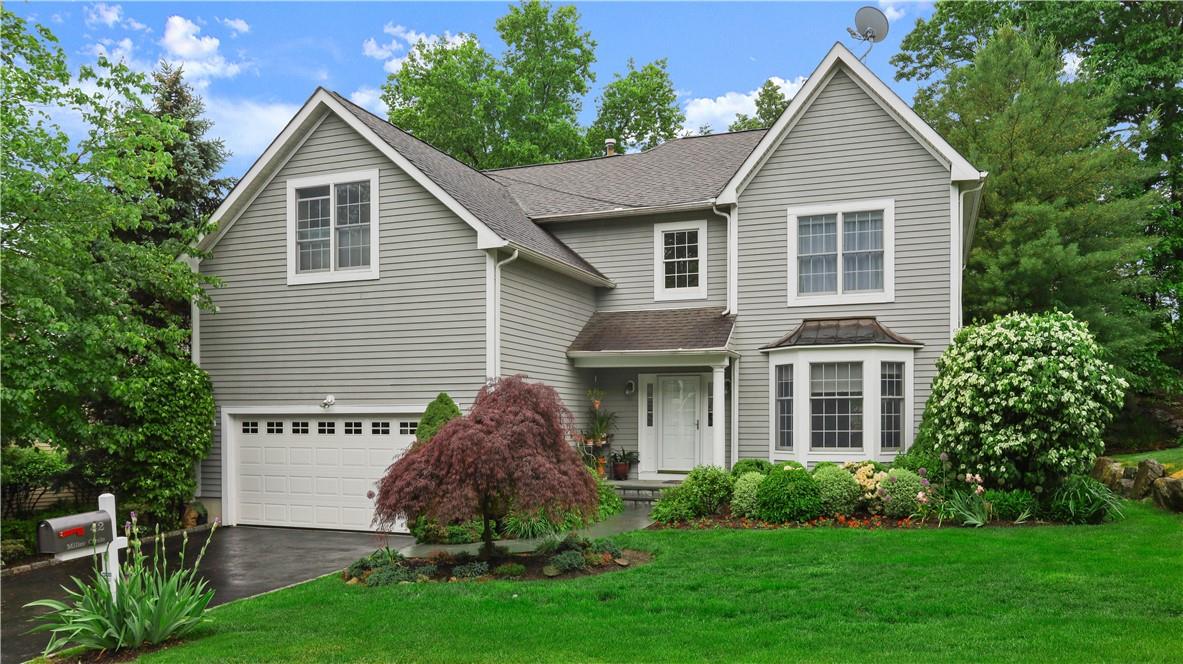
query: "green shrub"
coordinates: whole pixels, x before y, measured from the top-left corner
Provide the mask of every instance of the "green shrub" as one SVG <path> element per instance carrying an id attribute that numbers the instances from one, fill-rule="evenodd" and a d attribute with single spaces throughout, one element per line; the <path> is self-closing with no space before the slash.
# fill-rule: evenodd
<path id="1" fill-rule="evenodd" d="M 377 587 L 395 584 L 405 582 L 414 582 L 418 575 L 410 567 L 399 565 L 387 565 L 374 569 L 365 579 L 365 585 L 368 587 Z"/>
<path id="2" fill-rule="evenodd" d="M 502 520 L 501 527 L 502 535 L 507 538 L 518 539 L 536 539 L 563 532 L 583 525 L 583 519 L 576 513 L 568 513 L 559 520 L 554 520 L 546 516 L 544 512 L 530 514 L 512 511 Z"/>
<path id="3" fill-rule="evenodd" d="M 815 477 L 819 470 L 826 468 L 842 468 L 838 464 L 833 462 L 824 461 L 816 464 L 810 471 Z"/>
<path id="4" fill-rule="evenodd" d="M 1055 491 L 1049 504 L 1048 515 L 1051 520 L 1073 524 L 1100 523 L 1111 515 L 1117 517 L 1121 517 L 1120 501 L 1114 493 L 1103 484 L 1085 475 L 1075 475 L 1070 477 Z"/>
<path id="5" fill-rule="evenodd" d="M 518 578 L 524 576 L 526 572 L 526 567 L 522 563 L 504 563 L 494 568 L 493 573 L 496 576 L 502 578 Z"/>
<path id="6" fill-rule="evenodd" d="M 703 517 L 716 514 L 731 500 L 732 486 L 732 480 L 730 475 L 719 466 L 696 466 L 687 476 L 680 487 L 688 494 L 696 517 Z"/>
<path id="7" fill-rule="evenodd" d="M 1054 488 L 1067 475 L 1087 472 L 1103 447 L 1102 432 L 1121 406 L 1126 385 L 1113 367 L 1102 359 L 1102 351 L 1085 324 L 1065 313 L 1053 312 L 1038 314 L 1011 314 L 986 324 L 962 328 L 940 359 L 925 417 L 935 453 L 947 453 L 955 473 L 981 474 L 989 488 Z"/>
<path id="8" fill-rule="evenodd" d="M 926 489 L 918 474 L 906 469 L 891 469 L 884 480 L 879 483 L 879 492 L 882 499 L 883 512 L 887 516 L 893 518 L 903 518 L 910 517 L 918 511 L 919 507 L 918 494 Z"/>
<path id="9" fill-rule="evenodd" d="M 861 487 L 851 473 L 835 465 L 831 464 L 814 470 L 813 476 L 819 487 L 822 509 L 824 514 L 831 515 L 850 515 L 855 512 L 862 493 Z"/>
<path id="10" fill-rule="evenodd" d="M 6 444 L 0 452 L 0 489 L 3 499 L 3 518 L 7 519 L 30 514 L 38 500 L 49 490 L 58 488 L 63 484 L 70 469 L 64 454 L 56 450 L 47 450 L 36 447 L 21 447 Z"/>
<path id="11" fill-rule="evenodd" d="M 660 523 L 673 523 L 687 521 L 696 517 L 696 505 L 690 493 L 684 489 L 684 484 L 663 489 L 658 500 L 654 503 L 649 517 Z"/>
<path id="12" fill-rule="evenodd" d="M 1036 499 L 1032 493 L 1024 490 L 1012 490 L 1008 491 L 996 490 L 986 490 L 982 498 L 990 505 L 993 516 L 998 519 L 1013 521 L 1017 520 L 1024 516 L 1028 518 L 1034 515 L 1038 508 Z"/>
<path id="13" fill-rule="evenodd" d="M 589 472 L 594 476 L 596 480 L 599 505 L 597 513 L 597 518 L 600 522 L 610 517 L 623 512 L 624 506 L 623 500 L 616 491 L 614 486 L 599 476 L 589 468 Z"/>
<path id="14" fill-rule="evenodd" d="M 756 516 L 758 488 L 766 475 L 757 471 L 750 471 L 736 478 L 731 505 L 731 511 L 732 515 L 743 518 L 751 518 Z"/>
<path id="15" fill-rule="evenodd" d="M 20 539 L 6 539 L 0 541 L 0 560 L 6 565 L 10 564 L 14 561 L 32 555 L 32 551 L 26 542 Z"/>
<path id="16" fill-rule="evenodd" d="M 483 523 L 480 519 L 476 519 L 456 524 L 443 525 L 431 519 L 420 516 L 410 528 L 410 532 L 419 543 L 438 544 L 463 544 L 481 541 Z"/>
<path id="17" fill-rule="evenodd" d="M 776 468 L 789 468 L 806 469 L 801 463 L 791 460 L 786 460 L 784 461 L 780 461 L 775 463 L 773 467 Z"/>
<path id="18" fill-rule="evenodd" d="M 441 427 L 449 421 L 462 415 L 460 409 L 451 397 L 445 392 L 441 392 L 428 406 L 421 417 L 416 428 L 416 439 L 418 443 L 425 443 L 431 440 Z"/>
<path id="19" fill-rule="evenodd" d="M 766 474 L 773 469 L 773 465 L 769 460 L 758 458 L 744 458 L 739 460 L 732 466 L 731 475 L 733 479 L 737 479 L 743 475 L 750 472 L 756 472 L 762 474 Z"/>
<path id="20" fill-rule="evenodd" d="M 919 473 L 921 468 L 925 469 L 925 473 L 930 476 L 941 471 L 942 463 L 937 453 L 931 450 L 919 449 L 915 446 L 906 452 L 896 457 L 890 467 L 908 470 Z"/>
<path id="21" fill-rule="evenodd" d="M 152 553 L 144 553 L 137 527 L 133 526 L 128 545 L 126 562 L 122 566 L 117 600 L 113 597 L 107 580 L 96 566 L 89 582 L 73 577 L 74 589 L 66 588 L 67 602 L 49 599 L 35 601 L 25 606 L 48 608 L 49 612 L 37 615 L 34 619 L 41 623 L 31 631 L 51 634 L 44 653 L 54 653 L 75 645 L 89 651 L 123 651 L 153 645 L 184 636 L 206 621 L 205 611 L 214 594 L 207 581 L 196 574 L 216 529 L 216 524 L 190 566 L 185 565 L 184 552 L 188 542 L 187 535 L 183 536 L 180 562 L 171 567 L 167 564 L 164 539 L 157 536 Z"/>
<path id="22" fill-rule="evenodd" d="M 773 522 L 804 521 L 815 518 L 821 514 L 820 490 L 814 478 L 798 464 L 797 467 L 790 466 L 770 472 L 761 482 L 757 490 L 756 516 L 765 521 Z"/>
<path id="23" fill-rule="evenodd" d="M 464 564 L 456 565 L 452 571 L 452 575 L 457 578 L 476 578 L 487 575 L 489 571 L 488 563 L 484 561 L 475 561 Z"/>
<path id="24" fill-rule="evenodd" d="M 576 550 L 570 550 L 557 554 L 550 558 L 549 564 L 561 573 L 565 572 L 586 569 L 587 563 L 582 551 Z"/>
<path id="25" fill-rule="evenodd" d="M 614 558 L 620 558 L 623 554 L 622 549 L 613 540 L 601 538 L 592 541 L 587 549 L 593 553 L 608 553 Z"/>

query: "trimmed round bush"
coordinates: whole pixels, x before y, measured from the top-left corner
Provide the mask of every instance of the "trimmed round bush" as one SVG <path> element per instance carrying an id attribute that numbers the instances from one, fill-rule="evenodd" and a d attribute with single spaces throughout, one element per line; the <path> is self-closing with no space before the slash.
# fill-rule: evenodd
<path id="1" fill-rule="evenodd" d="M 823 461 L 825 462 L 820 462 L 814 465 L 813 469 L 810 469 L 812 474 L 816 476 L 819 470 L 826 468 L 841 468 L 838 464 L 833 462 Z"/>
<path id="2" fill-rule="evenodd" d="M 1127 384 L 1102 357 L 1102 350 L 1084 324 L 1066 313 L 1052 312 L 1041 314 L 1012 314 L 985 324 L 963 328 L 938 361 L 938 372 L 927 407 L 926 422 L 934 452 L 947 454 L 955 472 L 980 474 L 990 488 L 1021 488 L 1054 487 L 1066 476 L 1086 472 L 1103 449 L 1102 432 L 1121 406 Z"/>
<path id="3" fill-rule="evenodd" d="M 1016 520 L 1025 513 L 1029 517 L 1034 515 L 1037 509 L 1037 501 L 1032 493 L 1024 490 L 1003 491 L 999 490 L 986 490 L 982 498 L 991 505 L 993 515 L 999 519 L 1010 521 Z"/>
<path id="4" fill-rule="evenodd" d="M 740 476 L 735 483 L 731 504 L 731 512 L 734 516 L 747 518 L 756 517 L 757 499 L 758 489 L 766 474 L 754 471 L 750 471 Z"/>
<path id="5" fill-rule="evenodd" d="M 763 478 L 757 490 L 756 515 L 761 520 L 772 522 L 805 521 L 815 518 L 822 513 L 819 485 L 812 476 L 802 468 L 787 467 L 771 472 Z"/>
<path id="6" fill-rule="evenodd" d="M 819 487 L 822 511 L 828 515 L 849 515 L 854 513 L 862 493 L 861 487 L 852 474 L 834 464 L 815 469 L 813 476 Z"/>
<path id="7" fill-rule="evenodd" d="M 731 470 L 732 477 L 737 479 L 745 474 L 752 472 L 757 472 L 761 474 L 766 474 L 773 468 L 773 464 L 769 460 L 758 458 L 745 458 L 737 461 L 733 466 Z"/>
<path id="8" fill-rule="evenodd" d="M 784 461 L 780 461 L 775 463 L 773 467 L 776 468 L 789 468 L 806 469 L 800 462 L 789 460 Z"/>
<path id="9" fill-rule="evenodd" d="M 650 514 L 651 518 L 660 523 L 675 523 L 689 520 L 695 518 L 696 514 L 695 506 L 690 493 L 685 490 L 683 484 L 663 489 L 659 498 L 654 504 Z"/>
<path id="10" fill-rule="evenodd" d="M 882 507 L 884 515 L 893 518 L 903 518 L 910 517 L 918 511 L 919 505 L 917 495 L 922 491 L 926 490 L 919 475 L 909 470 L 903 469 L 893 469 L 888 471 L 887 476 L 879 484 L 879 490 L 882 500 Z"/>
<path id="11" fill-rule="evenodd" d="M 704 466 L 696 466 L 687 476 L 681 485 L 682 490 L 687 493 L 696 517 L 703 517 L 716 514 L 731 500 L 732 488 L 732 479 L 728 472 L 717 466 Z"/>
<path id="12" fill-rule="evenodd" d="M 1075 524 L 1095 524 L 1103 522 L 1110 515 L 1121 516 L 1119 500 L 1111 490 L 1099 481 L 1085 475 L 1076 475 L 1068 478 L 1054 493 L 1048 508 L 1048 517 L 1054 521 Z"/>

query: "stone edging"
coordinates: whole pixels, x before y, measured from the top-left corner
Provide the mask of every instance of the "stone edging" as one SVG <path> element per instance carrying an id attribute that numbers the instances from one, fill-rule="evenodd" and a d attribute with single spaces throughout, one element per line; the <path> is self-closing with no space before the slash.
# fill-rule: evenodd
<path id="1" fill-rule="evenodd" d="M 3 568 L 0 572 L 0 578 L 5 578 L 43 568 L 55 566 L 70 561 L 63 561 L 49 558 L 19 565 Z M 187 529 L 180 529 L 164 533 L 160 537 L 166 539 L 187 533 L 191 534 L 208 530 L 213 527 L 211 522 Z M 156 541 L 156 535 L 141 538 L 142 543 L 150 543 Z"/>
<path id="2" fill-rule="evenodd" d="M 1098 457 L 1090 474 L 1094 478 L 1122 497 L 1136 500 L 1151 499 L 1154 504 L 1164 509 L 1177 512 L 1183 512 L 1183 477 L 1167 475 L 1163 465 L 1154 459 L 1141 460 L 1136 467 L 1124 465 L 1110 457 Z"/>

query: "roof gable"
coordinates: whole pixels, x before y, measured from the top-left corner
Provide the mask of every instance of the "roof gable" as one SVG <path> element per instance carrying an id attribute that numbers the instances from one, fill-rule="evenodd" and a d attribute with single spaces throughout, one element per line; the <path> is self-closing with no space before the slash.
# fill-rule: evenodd
<path id="1" fill-rule="evenodd" d="M 895 120 L 950 171 L 950 181 L 978 181 L 984 176 L 930 126 L 919 117 L 912 108 L 871 71 L 841 43 L 836 43 L 791 101 L 789 105 L 732 176 L 717 198 L 720 205 L 737 203 L 738 195 L 793 128 L 837 71 L 842 70 Z"/>

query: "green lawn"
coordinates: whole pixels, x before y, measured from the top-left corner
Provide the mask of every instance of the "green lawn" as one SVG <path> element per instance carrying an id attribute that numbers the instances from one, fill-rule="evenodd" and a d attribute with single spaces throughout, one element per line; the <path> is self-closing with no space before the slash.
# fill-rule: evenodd
<path id="1" fill-rule="evenodd" d="M 1135 465 L 1140 461 L 1146 459 L 1155 459 L 1173 471 L 1183 470 L 1183 446 L 1155 451 L 1132 454 L 1118 455 L 1113 458 L 1125 465 Z"/>
<path id="2" fill-rule="evenodd" d="M 1183 518 L 1143 504 L 1126 503 L 1126 520 L 1101 526 L 918 530 L 642 531 L 618 538 L 628 546 L 655 551 L 654 563 L 623 572 L 557 582 L 420 584 L 370 589 L 346 586 L 333 577 L 213 610 L 213 623 L 190 642 L 143 657 L 152 662 L 232 661 L 489 661 L 899 661 L 1176 661 L 1183 648 Z"/>

